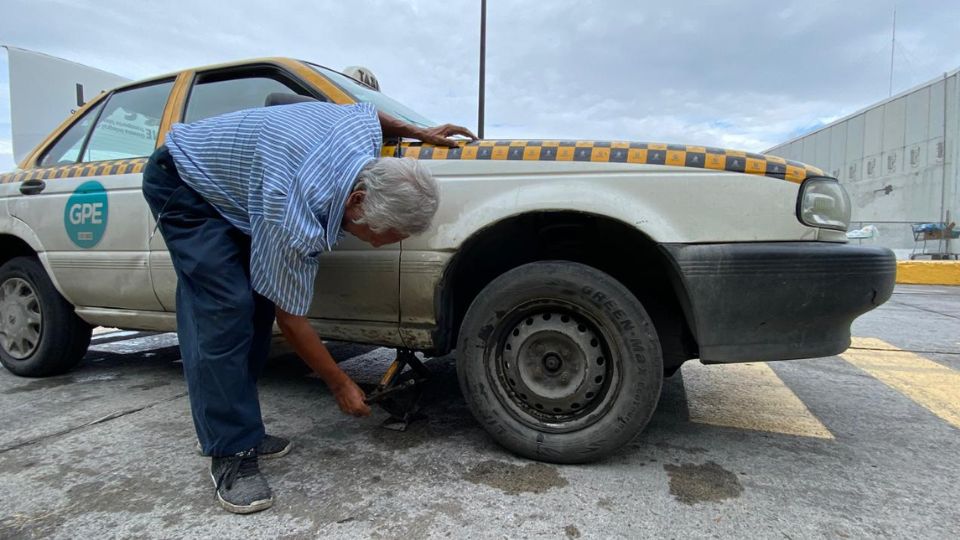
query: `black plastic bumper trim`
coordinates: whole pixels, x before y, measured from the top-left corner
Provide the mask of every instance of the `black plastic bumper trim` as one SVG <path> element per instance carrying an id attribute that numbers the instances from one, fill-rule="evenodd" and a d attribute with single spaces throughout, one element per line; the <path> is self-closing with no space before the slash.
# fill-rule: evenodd
<path id="1" fill-rule="evenodd" d="M 884 303 L 892 294 L 896 272 L 896 259 L 890 250 L 873 246 L 866 247 L 818 242 L 772 242 L 766 243 L 692 244 L 667 244 L 663 246 L 675 264 L 690 302 L 687 315 L 698 342 L 701 360 L 707 363 L 762 361 L 830 356 L 844 351 L 850 345 L 850 325 L 856 317 Z"/>

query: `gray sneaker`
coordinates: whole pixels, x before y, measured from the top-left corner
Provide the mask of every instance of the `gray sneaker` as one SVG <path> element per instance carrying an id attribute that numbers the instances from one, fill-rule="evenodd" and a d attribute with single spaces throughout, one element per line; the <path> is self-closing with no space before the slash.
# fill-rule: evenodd
<path id="1" fill-rule="evenodd" d="M 256 449 L 252 449 L 227 457 L 212 457 L 210 474 L 215 486 L 218 500 L 225 509 L 233 513 L 244 514 L 252 513 L 264 510 L 272 506 L 274 500 L 272 492 L 265 478 L 259 470 Z"/>
<path id="2" fill-rule="evenodd" d="M 292 448 L 292 442 L 285 438 L 267 434 L 261 441 L 256 448 L 258 457 L 264 459 L 272 459 L 282 457 L 288 454 Z M 210 457 L 203 453 L 201 442 L 197 441 L 195 448 L 197 453 L 205 457 Z"/>

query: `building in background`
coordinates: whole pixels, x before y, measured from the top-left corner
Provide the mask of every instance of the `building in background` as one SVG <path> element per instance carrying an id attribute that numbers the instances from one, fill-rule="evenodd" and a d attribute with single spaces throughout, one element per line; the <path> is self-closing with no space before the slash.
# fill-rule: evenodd
<path id="1" fill-rule="evenodd" d="M 950 240 L 951 232 L 935 233 L 938 228 L 947 228 L 951 222 L 960 221 L 960 174 L 957 167 L 960 147 L 960 70 L 955 70 L 855 113 L 808 134 L 769 149 L 764 152 L 817 166 L 840 180 L 851 196 L 853 208 L 851 230 L 873 225 L 879 235 L 855 241 L 877 243 L 894 249 L 900 258 L 918 257 L 947 258 L 960 251 L 960 240 Z M 935 226 L 920 227 L 920 223 L 929 223 Z M 960 226 L 956 227 L 954 234 L 960 234 Z"/>

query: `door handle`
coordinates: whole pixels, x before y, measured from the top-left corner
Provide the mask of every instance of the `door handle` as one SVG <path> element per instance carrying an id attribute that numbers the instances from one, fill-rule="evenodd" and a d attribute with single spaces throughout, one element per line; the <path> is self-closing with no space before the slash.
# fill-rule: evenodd
<path id="1" fill-rule="evenodd" d="M 44 181 L 39 179 L 32 179 L 23 181 L 19 189 L 22 194 L 27 195 L 33 195 L 37 194 L 41 192 L 45 189 L 46 185 Z"/>

